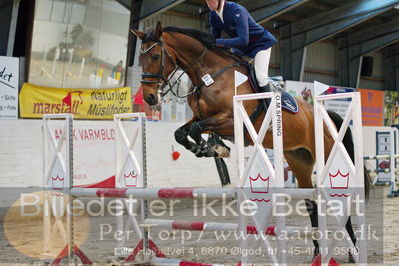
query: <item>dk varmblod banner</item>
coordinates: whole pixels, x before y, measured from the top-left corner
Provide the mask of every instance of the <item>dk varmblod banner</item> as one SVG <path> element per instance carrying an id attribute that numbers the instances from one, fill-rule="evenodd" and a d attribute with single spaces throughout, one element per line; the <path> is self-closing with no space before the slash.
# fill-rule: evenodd
<path id="1" fill-rule="evenodd" d="M 112 119 L 114 114 L 131 112 L 131 90 L 129 87 L 108 89 L 76 89 L 54 88 L 37 86 L 29 83 L 25 83 L 22 88 L 19 98 L 20 102 L 20 115 L 24 118 L 40 118 L 44 114 L 72 113 L 74 118 L 91 119 Z"/>

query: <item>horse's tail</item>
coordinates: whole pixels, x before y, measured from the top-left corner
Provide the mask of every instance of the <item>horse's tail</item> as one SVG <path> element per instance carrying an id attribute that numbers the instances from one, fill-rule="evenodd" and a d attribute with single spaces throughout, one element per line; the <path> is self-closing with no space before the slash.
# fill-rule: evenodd
<path id="1" fill-rule="evenodd" d="M 353 163 L 354 161 L 354 145 L 351 131 L 349 127 L 348 127 L 347 131 L 346 131 L 343 139 L 343 143 Z M 365 199 L 367 200 L 369 196 L 369 192 L 371 184 L 371 178 L 369 173 L 366 168 L 365 166 L 364 168 L 364 179 L 365 195 Z M 340 115 L 335 112 L 328 110 L 328 114 L 330 118 L 331 118 L 338 130 L 342 127 L 343 120 Z"/>

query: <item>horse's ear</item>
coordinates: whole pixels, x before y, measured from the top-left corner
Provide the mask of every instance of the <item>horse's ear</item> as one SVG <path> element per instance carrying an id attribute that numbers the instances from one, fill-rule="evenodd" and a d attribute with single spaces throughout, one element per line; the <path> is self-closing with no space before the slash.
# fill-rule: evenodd
<path id="1" fill-rule="evenodd" d="M 155 36 L 157 40 L 160 40 L 161 37 L 163 32 L 162 28 L 162 24 L 159 20 L 158 22 L 155 30 Z"/>
<path id="2" fill-rule="evenodd" d="M 140 38 L 138 39 L 143 40 L 145 36 L 145 33 L 134 29 L 130 29 L 133 34 L 137 36 L 137 38 Z"/>

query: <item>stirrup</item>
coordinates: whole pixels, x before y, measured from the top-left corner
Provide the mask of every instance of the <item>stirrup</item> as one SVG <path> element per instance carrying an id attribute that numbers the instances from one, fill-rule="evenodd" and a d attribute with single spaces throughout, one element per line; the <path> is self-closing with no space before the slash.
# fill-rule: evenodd
<path id="1" fill-rule="evenodd" d="M 273 87 L 274 87 L 273 91 L 276 91 L 283 92 L 283 89 L 279 81 L 275 79 L 273 78 L 275 77 L 271 77 L 270 79 L 269 77 L 269 84 Z"/>
<path id="2" fill-rule="evenodd" d="M 280 82 L 278 81 L 283 81 L 283 77 L 281 76 L 275 76 L 273 77 L 269 77 L 269 79 L 275 81 Z"/>

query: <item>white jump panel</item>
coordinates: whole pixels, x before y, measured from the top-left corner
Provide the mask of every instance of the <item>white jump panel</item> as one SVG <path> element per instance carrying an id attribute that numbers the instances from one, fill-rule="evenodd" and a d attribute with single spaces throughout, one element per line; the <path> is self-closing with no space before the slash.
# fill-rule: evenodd
<path id="1" fill-rule="evenodd" d="M 358 224 L 362 230 L 365 230 L 364 181 L 364 171 L 362 137 L 362 125 L 360 93 L 343 93 L 324 96 L 316 96 L 314 100 L 315 120 L 317 179 L 319 191 L 319 196 L 318 204 L 321 205 L 319 209 L 324 211 L 335 206 L 340 202 L 343 207 L 343 215 L 339 215 L 336 211 L 333 215 L 337 228 L 345 234 L 345 239 L 349 248 L 354 251 L 358 248 L 359 252 L 351 252 L 357 264 L 363 263 L 367 263 L 367 254 L 366 239 L 362 237 L 358 239 L 356 247 L 353 244 L 345 227 L 349 217 L 348 214 L 357 215 Z M 336 128 L 323 104 L 324 101 L 335 99 L 350 99 L 351 101 L 339 132 Z M 326 264 L 330 259 L 334 250 L 335 242 L 335 238 L 328 244 L 326 238 L 319 240 L 322 264 Z M 351 156 L 345 146 L 343 140 L 346 132 L 352 122 L 352 129 L 354 145 L 354 161 L 352 161 Z M 335 142 L 330 153 L 325 159 L 325 146 L 324 137 L 326 133 L 330 134 Z M 326 217 L 319 215 L 319 227 L 321 232 L 327 232 L 327 226 Z M 358 212 L 355 212 L 355 201 L 360 202 Z"/>
<path id="2" fill-rule="evenodd" d="M 73 168 L 71 163 L 73 154 L 72 147 L 73 138 L 72 115 L 68 114 L 56 114 L 52 115 L 43 115 L 43 136 L 44 152 L 43 157 L 44 177 L 43 177 L 45 193 L 44 194 L 44 253 L 48 252 L 52 245 L 52 241 L 57 238 L 61 238 L 67 248 L 67 254 L 68 260 L 72 260 L 74 252 L 73 251 L 74 244 L 71 232 L 72 217 L 68 214 L 67 219 L 67 225 L 64 227 L 62 220 L 66 208 L 69 208 L 65 204 L 69 202 L 68 197 L 70 189 L 73 185 Z M 56 134 L 54 128 L 61 126 L 62 130 Z M 54 217 L 54 222 L 51 224 L 51 217 Z"/>
<path id="3" fill-rule="evenodd" d="M 256 211 L 253 217 L 246 219 L 241 214 L 238 228 L 240 232 L 246 232 L 246 229 L 249 224 L 254 224 L 258 232 L 263 232 L 271 222 L 272 212 L 273 206 L 276 206 L 277 201 L 273 194 L 280 192 L 284 189 L 284 182 L 282 128 L 281 93 L 259 93 L 257 94 L 240 95 L 234 97 L 234 116 L 235 140 L 238 156 L 238 174 L 239 178 L 238 189 L 239 193 L 238 198 L 240 202 L 246 201 L 256 205 Z M 259 132 L 255 129 L 246 108 L 246 101 L 260 100 L 258 99 L 270 99 L 270 104 L 266 114 L 264 117 Z M 275 264 L 287 261 L 285 254 L 286 240 L 278 241 L 277 254 L 270 253 L 270 257 Z M 263 144 L 267 132 L 273 136 L 274 168 L 265 151 Z M 244 144 L 246 136 L 245 132 L 250 136 L 248 140 L 254 143 L 247 162 L 244 158 Z M 276 233 L 278 237 L 285 228 L 285 217 L 278 216 L 277 221 Z M 246 240 L 240 240 L 242 248 L 254 248 L 258 245 L 259 240 L 250 243 Z M 266 250 L 273 250 L 273 247 L 267 238 L 262 239 Z M 241 263 L 245 264 L 252 263 L 253 258 L 241 256 Z M 271 127 L 273 131 L 269 131 Z"/>

